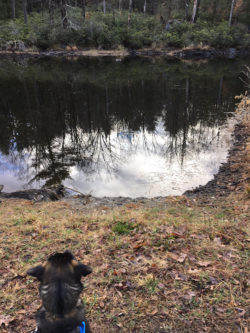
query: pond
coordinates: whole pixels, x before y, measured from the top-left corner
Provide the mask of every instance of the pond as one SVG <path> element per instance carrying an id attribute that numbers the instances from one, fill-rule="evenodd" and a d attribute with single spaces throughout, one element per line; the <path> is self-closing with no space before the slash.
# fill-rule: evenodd
<path id="1" fill-rule="evenodd" d="M 169 61 L 163 59 L 115 58 L 71 58 L 72 59 L 21 59 L 13 61 L 0 60 L 0 184 L 4 184 L 4 191 L 9 192 L 26 188 L 34 188 L 62 183 L 66 186 L 98 197 L 109 196 L 150 197 L 172 195 L 181 195 L 184 191 L 207 183 L 218 170 L 221 163 L 225 162 L 231 142 L 231 134 L 235 120 L 232 116 L 235 108 L 234 96 L 244 92 L 244 86 L 239 77 L 246 61 L 242 60 L 184 61 Z"/>

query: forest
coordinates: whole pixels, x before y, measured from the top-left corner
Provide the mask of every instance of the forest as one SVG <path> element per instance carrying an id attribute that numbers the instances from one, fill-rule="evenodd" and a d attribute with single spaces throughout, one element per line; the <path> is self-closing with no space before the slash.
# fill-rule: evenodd
<path id="1" fill-rule="evenodd" d="M 49 49 L 58 50 L 68 47 L 79 48 L 118 49 L 163 48 L 213 48 L 218 49 L 233 48 L 247 48 L 250 44 L 249 28 L 250 16 L 250 0 L 244 0 L 152 0 L 112 0 L 108 1 L 90 0 L 13 0 L 9 1 L 5 0 L 0 3 L 0 50 L 45 50 Z"/>

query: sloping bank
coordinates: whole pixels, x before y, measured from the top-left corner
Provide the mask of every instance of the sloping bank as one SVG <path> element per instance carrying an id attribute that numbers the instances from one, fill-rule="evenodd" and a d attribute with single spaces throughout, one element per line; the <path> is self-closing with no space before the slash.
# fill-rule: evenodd
<path id="1" fill-rule="evenodd" d="M 250 182 L 250 142 L 249 138 L 250 128 L 250 97 L 244 96 L 238 106 L 236 112 L 236 117 L 238 117 L 239 121 L 235 126 L 233 136 L 234 138 L 233 145 L 229 151 L 228 156 L 228 161 L 222 164 L 218 172 L 214 177 L 214 179 L 209 182 L 204 186 L 201 186 L 193 190 L 183 193 L 188 196 L 217 195 L 222 196 L 230 194 L 232 192 L 242 191 L 246 190 Z"/>

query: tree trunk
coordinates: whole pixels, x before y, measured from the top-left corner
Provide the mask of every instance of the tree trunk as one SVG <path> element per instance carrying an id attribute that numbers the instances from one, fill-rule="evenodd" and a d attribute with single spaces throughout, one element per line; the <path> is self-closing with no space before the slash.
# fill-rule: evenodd
<path id="1" fill-rule="evenodd" d="M 171 17 L 172 5 L 172 0 L 168 0 L 168 16 L 167 14 L 168 19 L 169 21 Z"/>
<path id="2" fill-rule="evenodd" d="M 103 0 L 103 12 L 105 16 L 106 13 L 106 0 Z"/>
<path id="3" fill-rule="evenodd" d="M 232 21 L 232 17 L 235 4 L 236 0 L 232 0 L 230 14 L 228 24 L 229 27 L 231 27 Z"/>
<path id="4" fill-rule="evenodd" d="M 189 7 L 189 0 L 185 0 L 185 20 L 188 21 L 188 17 Z"/>
<path id="5" fill-rule="evenodd" d="M 192 23 L 195 23 L 197 19 L 199 8 L 200 4 L 200 0 L 194 0 L 193 10 L 192 19 Z"/>
<path id="6" fill-rule="evenodd" d="M 23 9 L 24 19 L 24 23 L 27 24 L 28 23 L 27 12 L 27 0 L 23 0 Z"/>
<path id="7" fill-rule="evenodd" d="M 49 14 L 50 24 L 52 27 L 54 20 L 54 10 L 52 2 L 52 0 L 49 0 Z"/>
<path id="8" fill-rule="evenodd" d="M 68 25 L 67 12 L 66 7 L 65 0 L 61 0 L 61 13 L 62 25 L 63 29 L 67 29 Z"/>
<path id="9" fill-rule="evenodd" d="M 82 0 L 82 15 L 83 21 L 85 21 L 86 15 L 86 0 Z"/>
<path id="10" fill-rule="evenodd" d="M 212 9 L 213 17 L 215 18 L 217 14 L 217 0 L 213 0 L 213 5 Z"/>
<path id="11" fill-rule="evenodd" d="M 122 0 L 119 0 L 119 10 L 121 13 L 122 9 Z"/>
<path id="12" fill-rule="evenodd" d="M 145 0 L 143 9 L 144 15 L 145 17 L 147 10 L 147 0 Z"/>
<path id="13" fill-rule="evenodd" d="M 128 27 L 130 27 L 131 18 L 132 12 L 133 0 L 129 0 L 129 4 L 128 17 Z"/>
<path id="14" fill-rule="evenodd" d="M 15 0 L 12 0 L 12 18 L 15 19 L 16 15 L 16 14 L 15 11 L 16 13 L 15 8 Z"/>
<path id="15" fill-rule="evenodd" d="M 30 13 L 33 11 L 33 5 L 32 1 L 27 0 L 27 12 Z"/>

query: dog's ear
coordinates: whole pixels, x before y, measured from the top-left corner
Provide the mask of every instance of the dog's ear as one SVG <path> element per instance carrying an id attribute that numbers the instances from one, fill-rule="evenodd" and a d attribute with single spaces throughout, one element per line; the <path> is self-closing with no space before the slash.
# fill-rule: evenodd
<path id="1" fill-rule="evenodd" d="M 28 270 L 27 273 L 27 274 L 37 278 L 40 281 L 42 281 L 43 274 L 45 269 L 43 269 L 45 268 L 41 265 L 34 267 Z"/>
<path id="2" fill-rule="evenodd" d="M 79 276 L 86 276 L 91 273 L 92 273 L 92 269 L 91 267 L 80 263 L 80 265 L 79 263 L 76 267 L 75 265 L 75 273 Z"/>

